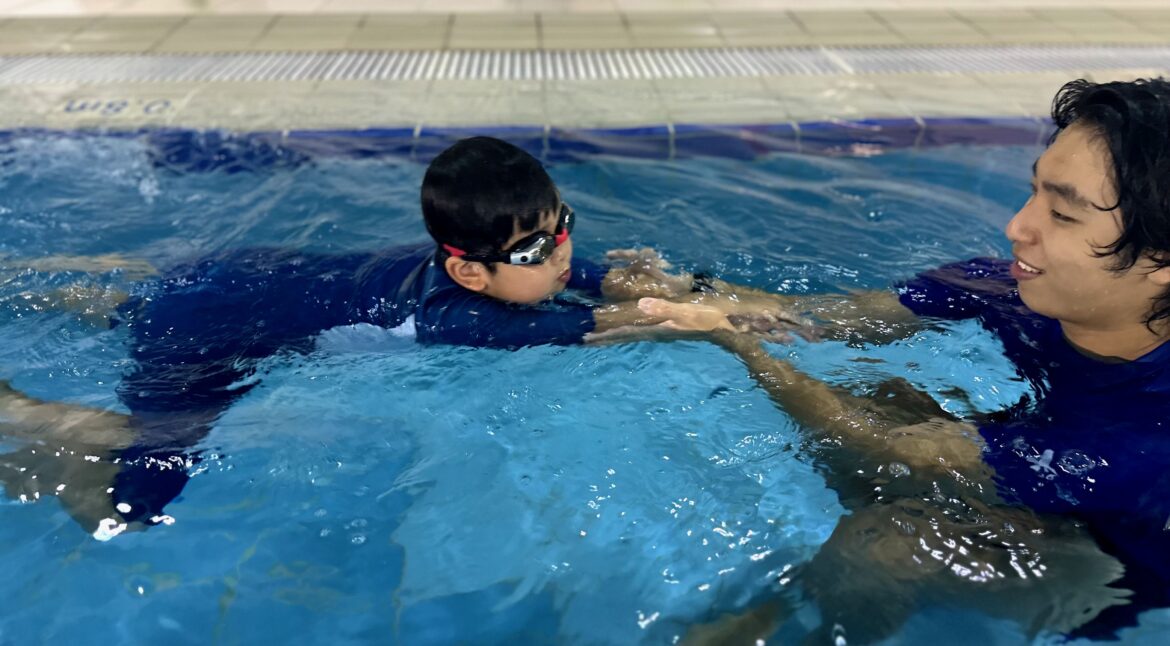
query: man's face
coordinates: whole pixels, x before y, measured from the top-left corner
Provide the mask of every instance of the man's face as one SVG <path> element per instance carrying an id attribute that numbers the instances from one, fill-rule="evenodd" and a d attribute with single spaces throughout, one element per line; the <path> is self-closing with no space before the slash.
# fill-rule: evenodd
<path id="1" fill-rule="evenodd" d="M 539 265 L 515 265 L 496 263 L 496 273 L 489 275 L 483 294 L 505 301 L 526 304 L 536 303 L 554 296 L 564 289 L 569 280 L 572 255 L 572 241 L 570 237 L 556 248 L 549 260 Z M 502 248 L 509 249 L 526 237 L 537 231 L 542 231 L 556 235 L 559 209 L 544 214 L 536 230 L 516 230 Z"/>
<path id="2" fill-rule="evenodd" d="M 1143 257 L 1129 270 L 1119 273 L 1109 270 L 1118 260 L 1116 256 L 1097 257 L 1095 253 L 1118 239 L 1122 232 L 1119 210 L 1103 211 L 1095 207 L 1116 205 L 1111 158 L 1105 145 L 1088 128 L 1074 124 L 1062 132 L 1036 163 L 1033 180 L 1033 195 L 1007 225 L 1006 234 L 1012 244 L 1015 260 L 1011 268 L 1012 275 L 1018 279 L 1020 296 L 1026 305 L 1037 313 L 1090 330 L 1106 331 L 1143 322 L 1151 310 L 1152 302 L 1166 287 L 1150 279 L 1151 262 Z"/>

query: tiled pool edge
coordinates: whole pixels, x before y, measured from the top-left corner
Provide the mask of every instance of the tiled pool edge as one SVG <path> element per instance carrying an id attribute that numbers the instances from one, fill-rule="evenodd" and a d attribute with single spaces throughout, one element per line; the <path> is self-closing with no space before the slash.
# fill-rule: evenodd
<path id="1" fill-rule="evenodd" d="M 354 50 L 193 53 L 0 54 L 0 85 L 59 84 L 315 81 L 422 81 L 445 80 L 570 81 L 727 78 L 779 75 L 813 75 L 912 73 L 1039 73 L 1075 69 L 1093 70 L 1120 67 L 1164 67 L 1170 65 L 1170 44 L 1081 43 L 1077 44 L 885 45 L 831 45 L 782 47 L 644 48 L 557 50 Z"/>
<path id="2" fill-rule="evenodd" d="M 777 152 L 835 156 L 873 156 L 888 150 L 929 148 L 955 144 L 984 145 L 1042 145 L 1054 130 L 1046 119 L 1013 117 L 944 117 L 940 118 L 889 118 L 733 125 L 671 124 L 624 128 L 569 128 L 506 126 L 434 128 L 307 129 L 241 132 L 160 127 L 55 129 L 47 128 L 21 128 L 0 130 L 0 146 L 21 138 L 88 136 L 141 137 L 161 151 L 182 150 L 188 154 L 217 157 L 223 164 L 230 164 L 236 154 L 285 155 L 291 159 L 332 157 L 361 158 L 399 157 L 424 162 L 458 139 L 476 135 L 491 135 L 507 140 L 545 161 L 559 161 L 601 155 L 667 160 L 699 156 L 750 159 Z"/>

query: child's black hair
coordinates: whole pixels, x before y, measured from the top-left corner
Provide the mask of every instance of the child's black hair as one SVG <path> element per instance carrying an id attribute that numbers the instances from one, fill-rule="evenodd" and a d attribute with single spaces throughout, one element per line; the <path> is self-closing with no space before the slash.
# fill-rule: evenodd
<path id="1" fill-rule="evenodd" d="M 421 205 L 427 230 L 439 246 L 438 257 L 441 263 L 448 255 L 441 245 L 447 244 L 471 254 L 498 253 L 517 230 L 530 231 L 538 227 L 542 216 L 559 208 L 559 196 L 555 185 L 538 160 L 518 147 L 495 138 L 480 136 L 459 141 L 438 155 L 429 165 L 422 184 Z"/>

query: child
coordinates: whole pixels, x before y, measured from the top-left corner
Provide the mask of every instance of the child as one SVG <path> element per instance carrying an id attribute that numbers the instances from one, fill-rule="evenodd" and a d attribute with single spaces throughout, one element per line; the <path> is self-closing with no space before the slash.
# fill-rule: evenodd
<path id="1" fill-rule="evenodd" d="M 122 466 L 113 481 L 108 505 L 118 513 L 92 513 L 92 499 L 87 499 L 84 514 L 74 514 L 82 524 L 102 537 L 116 534 L 130 522 L 153 524 L 169 520 L 161 509 L 182 491 L 193 456 L 186 452 L 206 435 L 218 415 L 256 383 L 242 385 L 257 361 L 282 350 L 310 351 L 318 334 L 330 328 L 366 324 L 391 329 L 424 342 L 507 348 L 544 344 L 576 344 L 592 338 L 638 338 L 638 330 L 708 330 L 729 325 L 722 312 L 701 303 L 680 303 L 669 318 L 651 316 L 638 309 L 637 296 L 690 297 L 693 277 L 666 274 L 657 256 L 637 253 L 630 267 L 609 270 L 572 256 L 573 213 L 537 160 L 513 145 L 483 136 L 457 142 L 431 162 L 422 185 L 422 213 L 433 243 L 376 252 L 327 255 L 275 249 L 234 250 L 178 267 L 141 289 L 118 307 L 117 321 L 129 328 L 134 366 L 117 389 L 131 416 L 125 421 L 134 441 L 122 437 L 108 456 L 120 458 Z M 19 490 L 35 495 L 37 469 L 61 472 L 60 465 L 37 464 L 46 458 L 26 453 L 0 457 L 0 474 L 10 495 Z M 32 419 L 40 403 L 9 390 L 5 398 Z M 74 425 L 52 441 L 85 441 L 86 425 Z M 565 289 L 599 304 L 560 298 Z"/>

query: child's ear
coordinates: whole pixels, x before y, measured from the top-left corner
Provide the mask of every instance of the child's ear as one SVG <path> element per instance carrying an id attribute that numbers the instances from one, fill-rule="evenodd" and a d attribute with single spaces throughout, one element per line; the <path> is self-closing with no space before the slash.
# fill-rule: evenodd
<path id="1" fill-rule="evenodd" d="M 449 276 L 459 285 L 474 292 L 482 292 L 487 288 L 490 278 L 486 268 L 481 263 L 466 261 L 453 256 L 447 258 L 444 264 L 445 269 Z"/>

